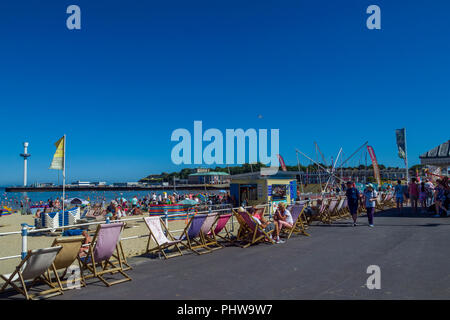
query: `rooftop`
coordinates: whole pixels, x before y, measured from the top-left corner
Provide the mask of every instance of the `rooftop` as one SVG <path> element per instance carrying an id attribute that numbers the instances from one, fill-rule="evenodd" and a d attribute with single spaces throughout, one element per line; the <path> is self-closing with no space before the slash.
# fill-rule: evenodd
<path id="1" fill-rule="evenodd" d="M 447 140 L 447 141 L 428 151 L 421 155 L 420 154 L 421 163 L 424 164 L 450 164 L 450 140 Z"/>
<path id="2" fill-rule="evenodd" d="M 223 172 L 199 172 L 195 173 L 189 174 L 189 176 L 214 176 L 216 175 L 227 176 L 230 174 Z"/>

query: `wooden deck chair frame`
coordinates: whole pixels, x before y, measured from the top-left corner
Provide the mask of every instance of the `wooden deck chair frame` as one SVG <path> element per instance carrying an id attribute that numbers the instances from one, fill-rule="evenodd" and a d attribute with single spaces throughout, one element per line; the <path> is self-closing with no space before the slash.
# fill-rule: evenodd
<path id="1" fill-rule="evenodd" d="M 202 238 L 202 234 L 200 231 L 197 237 L 193 237 L 191 238 L 188 236 L 189 230 L 194 220 L 199 215 L 193 215 L 189 220 L 178 240 L 180 240 L 180 244 L 184 246 L 184 248 L 189 250 L 199 255 L 212 252 L 212 249 L 207 246 L 204 242 Z M 201 250 L 203 251 L 198 251 Z"/>
<path id="2" fill-rule="evenodd" d="M 281 231 L 282 232 L 287 233 L 287 240 L 288 238 L 289 240 L 293 233 L 300 234 L 307 236 L 311 236 L 306 231 L 304 220 L 306 217 L 304 213 L 304 211 L 306 207 L 306 205 L 304 205 L 301 212 L 298 216 L 296 220 L 295 222 L 294 220 L 293 227 L 288 229 L 285 225 Z M 286 229 L 290 230 L 287 232 L 282 230 L 288 230 Z"/>
<path id="3" fill-rule="evenodd" d="M 79 281 L 82 287 L 86 286 L 82 265 L 78 257 L 80 249 L 82 246 L 84 241 L 84 237 L 80 236 L 75 237 L 59 238 L 54 239 L 53 244 L 52 242 L 52 247 L 57 246 L 61 246 L 62 248 L 55 259 L 55 267 L 57 271 L 63 269 L 63 273 L 59 277 L 61 285 L 66 285 L 74 281 Z M 65 264 L 58 268 L 58 255 L 64 254 L 64 245 L 68 243 L 72 243 L 76 244 L 79 241 L 80 245 L 74 254 L 74 258 L 71 264 Z M 75 260 L 77 262 L 79 269 L 80 273 L 80 277 L 78 278 L 63 280 L 66 275 L 69 268 Z M 50 276 L 50 274 L 46 274 L 46 279 L 56 285 L 55 281 Z M 68 287 L 64 287 L 61 289 L 66 290 L 71 289 Z"/>
<path id="4" fill-rule="evenodd" d="M 122 240 L 121 240 L 120 241 L 119 239 L 117 255 L 116 253 L 113 254 L 111 262 L 116 264 L 119 261 L 118 256 L 119 254 L 121 257 L 122 261 L 122 265 L 126 267 L 123 268 L 123 271 L 128 271 L 133 269 L 131 265 L 128 262 L 126 258 L 126 256 L 123 249 Z M 120 237 L 120 239 L 121 239 L 123 231 L 124 230 L 123 228 Z M 126 222 L 124 222 L 124 227 L 126 224 Z"/>
<path id="5" fill-rule="evenodd" d="M 339 198 L 332 198 L 330 201 L 328 211 L 330 212 L 328 213 L 331 221 L 335 221 L 341 218 L 338 214 L 337 210 L 340 200 Z M 334 205 L 331 209 L 330 207 L 333 203 Z"/>
<path id="6" fill-rule="evenodd" d="M 204 232 L 200 232 L 201 234 L 201 239 L 204 244 L 209 248 L 212 250 L 215 250 L 224 248 L 224 246 L 218 242 L 215 233 L 215 227 L 220 218 L 220 216 L 218 213 L 214 213 L 215 217 L 214 221 L 206 234 Z"/>
<path id="7" fill-rule="evenodd" d="M 342 207 L 340 211 L 340 214 L 343 219 L 349 218 L 351 216 L 348 207 L 348 202 L 346 198 L 346 197 L 341 198 L 344 200 Z"/>
<path id="8" fill-rule="evenodd" d="M 176 240 L 170 232 L 161 218 L 159 217 L 158 221 L 162 227 L 161 231 L 163 231 L 170 242 L 162 244 L 158 243 L 157 237 L 153 233 L 149 226 L 145 223 L 149 231 L 149 235 L 147 243 L 146 252 L 149 253 L 157 252 L 163 255 L 166 260 L 173 257 L 181 256 L 183 255 L 182 251 L 179 246 L 181 242 L 180 240 Z M 155 243 L 156 247 L 150 249 L 150 245 L 152 238 Z M 178 252 L 173 251 L 169 254 L 166 253 L 166 250 L 170 250 L 175 248 Z"/>
<path id="9" fill-rule="evenodd" d="M 324 198 L 322 203 L 320 207 L 319 208 L 319 221 L 323 223 L 330 224 L 331 224 L 331 218 L 329 213 L 329 209 L 330 199 L 326 198 Z"/>
<path id="10" fill-rule="evenodd" d="M 239 228 L 237 232 L 236 240 L 239 241 L 243 241 L 249 237 L 252 232 L 252 231 L 249 227 L 245 221 L 239 214 L 239 213 L 232 209 L 232 212 L 234 216 L 239 224 Z"/>
<path id="11" fill-rule="evenodd" d="M 84 270 L 88 270 L 91 274 L 84 275 L 84 279 L 88 279 L 96 277 L 101 281 L 107 286 L 110 287 L 110 286 L 132 280 L 123 270 L 123 265 L 121 256 L 119 253 L 119 240 L 115 249 L 116 253 L 115 257 L 116 256 L 118 260 L 118 264 L 110 261 L 113 256 L 104 261 L 96 262 L 94 256 L 94 251 L 97 244 L 97 239 L 102 225 L 98 225 L 93 239 L 89 247 L 87 255 L 82 259 L 80 261 Z M 119 273 L 125 278 L 109 282 L 102 275 L 109 274 L 113 274 L 115 273 Z M 100 267 L 100 270 L 97 268 Z M 122 227 L 123 230 L 123 224 Z"/>
<path id="12" fill-rule="evenodd" d="M 339 219 L 343 219 L 343 207 L 345 200 L 343 197 L 338 197 L 338 203 L 335 210 L 335 214 L 338 218 Z"/>
<path id="13" fill-rule="evenodd" d="M 236 241 L 236 237 L 234 237 L 225 224 L 218 234 L 216 231 L 216 229 L 218 221 L 225 215 L 229 215 L 228 220 L 230 220 L 233 215 L 232 211 L 231 213 L 222 214 L 217 217 L 217 222 L 216 220 L 213 226 L 214 226 L 210 233 L 209 233 L 205 236 L 208 238 L 214 238 L 214 239 L 217 243 L 223 247 L 225 247 L 219 241 L 219 239 L 223 241 L 224 242 L 233 243 Z M 222 232 L 226 233 L 224 234 L 226 235 L 221 235 Z"/>
<path id="14" fill-rule="evenodd" d="M 5 277 L 4 275 L 0 275 L 0 278 L 4 280 L 5 282 L 0 289 L 0 293 L 4 291 L 9 285 L 18 292 L 26 297 L 27 300 L 32 300 L 39 296 L 41 298 L 46 298 L 54 296 L 63 294 L 63 290 L 61 282 L 56 269 L 52 261 L 51 267 L 39 276 L 34 278 L 31 282 L 27 289 L 26 281 L 22 275 L 22 269 L 28 261 L 34 255 L 36 250 L 29 250 L 25 257 L 15 269 L 15 271 L 8 276 L 10 277 Z M 30 294 L 29 291 L 37 282 L 43 282 L 51 288 L 34 294 Z M 53 272 L 54 276 L 56 280 L 56 285 L 51 282 L 47 280 L 50 272 Z M 15 284 L 15 282 L 20 282 L 22 288 Z M 17 274 L 18 278 L 14 279 Z"/>
<path id="15" fill-rule="evenodd" d="M 242 212 L 242 214 L 244 214 L 248 215 L 249 219 L 254 222 L 254 228 L 250 227 L 244 219 L 240 216 L 240 212 L 237 212 L 233 210 L 234 213 L 242 219 L 249 230 L 251 232 L 247 233 L 247 237 L 240 240 L 247 243 L 245 245 L 241 245 L 242 248 L 246 248 L 254 244 L 267 241 L 273 244 L 275 243 L 271 237 L 271 234 L 275 231 L 273 230 L 267 232 L 256 222 L 254 221 L 252 216 L 247 212 Z"/>

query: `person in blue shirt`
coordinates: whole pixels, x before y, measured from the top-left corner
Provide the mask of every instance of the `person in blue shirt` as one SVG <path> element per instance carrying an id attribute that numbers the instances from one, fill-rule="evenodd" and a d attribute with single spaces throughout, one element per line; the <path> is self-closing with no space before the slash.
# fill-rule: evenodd
<path id="1" fill-rule="evenodd" d="M 398 179 L 397 184 L 394 188 L 394 194 L 396 198 L 396 207 L 400 213 L 403 206 L 404 196 L 405 190 L 403 185 L 402 184 L 401 180 L 399 180 Z"/>
<path id="2" fill-rule="evenodd" d="M 360 199 L 360 195 L 358 190 L 351 181 L 348 181 L 347 184 L 346 194 L 348 206 L 351 216 L 352 214 L 353 222 L 353 226 L 356 226 L 357 216 L 358 204 Z"/>

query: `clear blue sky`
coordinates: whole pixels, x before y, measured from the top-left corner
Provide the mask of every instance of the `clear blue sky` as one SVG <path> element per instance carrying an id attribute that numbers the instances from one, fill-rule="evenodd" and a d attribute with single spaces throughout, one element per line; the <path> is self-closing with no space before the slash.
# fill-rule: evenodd
<path id="1" fill-rule="evenodd" d="M 177 128 L 193 129 L 193 120 L 202 120 L 205 128 L 280 128 L 280 152 L 288 164 L 296 164 L 295 147 L 313 155 L 313 141 L 317 141 L 328 159 L 342 146 L 347 156 L 366 140 L 374 147 L 379 163 L 401 167 L 395 144 L 395 128 L 406 127 L 410 164 L 418 163 L 420 154 L 447 140 L 450 96 L 450 1 L 317 0 L 313 1 L 174 0 L 160 1 L 129 0 L 125 1 L 36 1 L 19 1 L 5 0 L 0 2 L 0 106 L 1 114 L 0 185 L 20 184 L 22 180 L 22 141 L 30 141 L 29 182 L 56 181 L 57 171 L 48 169 L 55 149 L 53 143 L 67 133 L 67 174 L 69 182 L 76 180 L 134 181 L 148 174 L 182 169 L 171 163 L 170 152 L 175 143 L 170 141 L 171 132 Z M 82 30 L 71 31 L 66 28 L 66 7 L 72 4 L 81 6 Z M 367 30 L 365 9 L 372 4 L 381 6 L 382 30 Z"/>

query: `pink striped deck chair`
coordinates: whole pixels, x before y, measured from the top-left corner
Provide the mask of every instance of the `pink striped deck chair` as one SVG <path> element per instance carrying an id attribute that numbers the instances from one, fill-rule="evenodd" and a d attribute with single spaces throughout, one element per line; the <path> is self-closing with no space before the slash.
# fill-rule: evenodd
<path id="1" fill-rule="evenodd" d="M 233 241 L 233 236 L 229 230 L 228 231 L 227 224 L 230 219 L 231 219 L 232 215 L 231 212 L 230 214 L 226 214 L 220 215 L 217 217 L 217 221 L 215 225 L 215 228 L 210 231 L 206 236 L 209 238 L 213 238 L 215 241 L 219 243 L 218 238 L 226 242 L 232 243 L 234 240 Z"/>

